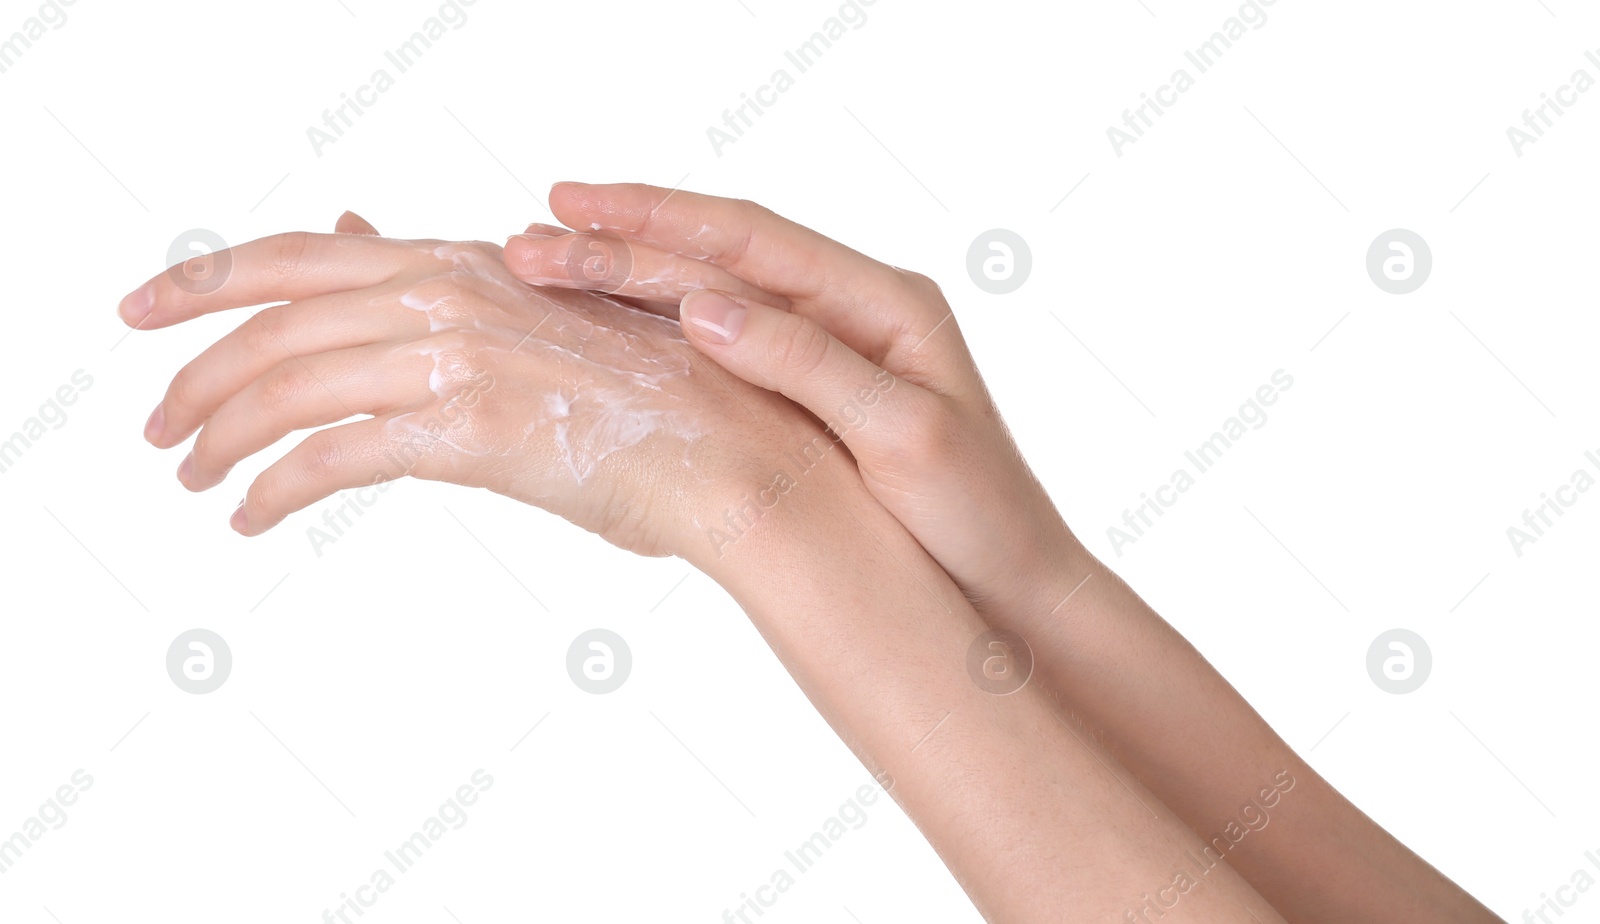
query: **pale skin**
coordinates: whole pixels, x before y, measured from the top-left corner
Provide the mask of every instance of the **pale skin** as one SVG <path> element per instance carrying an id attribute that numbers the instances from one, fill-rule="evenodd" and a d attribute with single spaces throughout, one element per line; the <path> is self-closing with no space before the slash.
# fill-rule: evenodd
<path id="1" fill-rule="evenodd" d="M 1143 894 L 1170 889 L 1161 921 L 1497 920 L 1348 805 L 1287 748 L 1195 651 L 1079 546 L 1011 445 L 937 288 L 747 204 L 646 188 L 558 185 L 550 201 L 560 220 L 629 240 L 630 270 L 604 287 L 565 266 L 588 236 L 544 225 L 507 245 L 388 240 L 348 213 L 332 235 L 277 235 L 230 250 L 231 272 L 219 290 L 198 295 L 163 273 L 122 301 L 126 323 L 151 330 L 227 309 L 270 304 L 180 371 L 146 427 L 146 439 L 164 449 L 196 436 L 178 477 L 192 491 L 217 486 L 235 464 L 296 430 L 315 430 L 250 484 L 231 525 L 253 536 L 336 491 L 407 475 L 484 488 L 551 511 L 640 555 L 678 555 L 716 580 L 738 601 L 825 718 L 917 823 L 989 921 L 1131 921 Z M 1174 870 L 1282 770 L 1296 780 L 1271 821 L 1179 898 L 1170 891 Z M 1006 697 L 981 691 L 967 675 L 967 649 L 989 627 L 1013 628 L 1031 642 L 1037 679 Z M 749 508 L 796 447 L 826 445 L 842 400 L 874 388 L 868 423 L 843 430 L 845 450 L 827 453 L 771 507 Z M 707 526 L 732 509 L 751 510 L 749 524 L 731 544 L 709 540 Z M 1134 685 L 1120 668 L 1132 649 L 1165 671 Z M 743 316 L 716 311 L 719 291 L 738 299 Z M 1025 523 L 1002 536 L 985 524 Z M 1051 607 L 1091 573 L 1065 606 Z"/>

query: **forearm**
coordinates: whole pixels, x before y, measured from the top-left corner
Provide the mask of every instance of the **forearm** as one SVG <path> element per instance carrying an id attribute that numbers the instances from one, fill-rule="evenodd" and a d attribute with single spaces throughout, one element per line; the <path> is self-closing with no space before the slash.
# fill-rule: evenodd
<path id="1" fill-rule="evenodd" d="M 997 921 L 1123 921 L 1143 905 L 1145 893 L 1168 889 L 1164 921 L 1237 921 L 1244 905 L 1262 921 L 1281 920 L 1235 873 L 1220 865 L 1193 890 L 1171 891 L 1177 857 L 1200 849 L 1199 839 L 1094 744 L 1057 715 L 1050 697 L 1035 684 L 1007 697 L 981 691 L 967 674 L 967 650 L 987 627 L 948 578 L 897 522 L 867 496 L 853 473 L 828 488 L 810 481 L 790 494 L 718 560 L 703 565 L 737 598 L 811 701 L 872 772 L 880 774 L 987 918 Z"/>
<path id="2" fill-rule="evenodd" d="M 1105 566 L 1070 537 L 1050 543 L 1052 558 L 1033 563 L 1035 574 L 1018 582 L 1019 595 L 984 611 L 989 623 L 1021 634 L 1033 648 L 1037 676 L 1103 737 L 1104 745 L 1286 916 L 1297 922 L 1493 922 L 1499 919 L 1365 816 L 1294 753 L 1235 689 L 1179 634 Z M 1262 799 L 1261 792 L 1287 771 L 1293 787 Z"/>

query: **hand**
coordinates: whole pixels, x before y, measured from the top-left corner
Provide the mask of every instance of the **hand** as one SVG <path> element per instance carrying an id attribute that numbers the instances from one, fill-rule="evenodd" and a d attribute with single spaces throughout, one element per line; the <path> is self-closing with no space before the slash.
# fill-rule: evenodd
<path id="1" fill-rule="evenodd" d="M 124 299 L 119 312 L 130 326 L 160 328 L 224 309 L 272 302 L 179 371 L 145 429 L 149 442 L 167 448 L 200 431 L 178 477 L 192 491 L 216 486 L 234 465 L 292 432 L 369 414 L 366 418 L 315 432 L 260 474 L 233 517 L 233 528 L 245 535 L 261 534 L 292 512 L 340 490 L 409 475 L 484 488 L 542 507 L 633 551 L 706 560 L 711 549 L 698 522 L 718 517 L 741 491 L 753 492 L 771 479 L 773 463 L 788 449 L 821 435 L 820 428 L 790 402 L 713 370 L 686 342 L 676 322 L 594 293 L 531 288 L 508 274 L 495 244 L 385 240 L 360 218 L 346 214 L 332 236 L 292 232 L 195 260 L 231 264 L 230 275 L 216 292 L 189 292 L 179 271 L 161 274 Z"/>
<path id="2" fill-rule="evenodd" d="M 600 186 L 566 183 L 553 187 L 549 201 L 556 216 L 574 228 L 597 228 L 594 234 L 536 225 L 537 235 L 513 238 L 504 250 L 507 267 L 522 280 L 545 285 L 604 289 L 667 313 L 677 307 L 690 343 L 746 382 L 781 393 L 808 409 L 843 438 L 873 496 L 903 523 L 975 603 L 1011 607 L 1039 588 L 1038 575 L 1077 543 L 1017 450 L 976 369 L 947 301 L 933 280 L 874 260 L 752 203 L 634 184 Z M 579 271 L 582 256 L 611 249 L 599 279 Z"/>

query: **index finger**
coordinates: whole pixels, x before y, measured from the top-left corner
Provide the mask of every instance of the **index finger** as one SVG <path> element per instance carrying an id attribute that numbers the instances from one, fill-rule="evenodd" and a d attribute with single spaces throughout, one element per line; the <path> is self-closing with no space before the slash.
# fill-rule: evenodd
<path id="1" fill-rule="evenodd" d="M 864 295 L 902 295 L 901 272 L 755 203 L 640 184 L 595 184 L 557 183 L 550 192 L 550 209 L 571 227 L 611 231 L 667 251 L 711 262 L 764 290 L 798 300 L 821 300 L 845 295 L 844 302 L 855 302 Z"/>
<path id="2" fill-rule="evenodd" d="M 390 279 L 420 254 L 415 243 L 356 235 L 292 232 L 265 237 L 242 245 L 193 258 L 169 268 L 122 299 L 117 312 L 128 326 L 151 329 L 173 325 L 202 315 L 233 308 L 300 299 L 377 285 Z"/>

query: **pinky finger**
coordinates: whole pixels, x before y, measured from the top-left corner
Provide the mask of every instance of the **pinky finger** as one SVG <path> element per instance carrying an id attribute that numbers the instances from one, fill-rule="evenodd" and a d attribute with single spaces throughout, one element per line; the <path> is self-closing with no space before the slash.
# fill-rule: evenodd
<path id="1" fill-rule="evenodd" d="M 292 513 L 343 490 L 372 486 L 409 474 L 409 468 L 396 453 L 386 426 L 404 411 L 324 429 L 311 434 L 257 477 L 229 522 L 232 528 L 243 536 L 258 536 L 275 526 Z"/>

